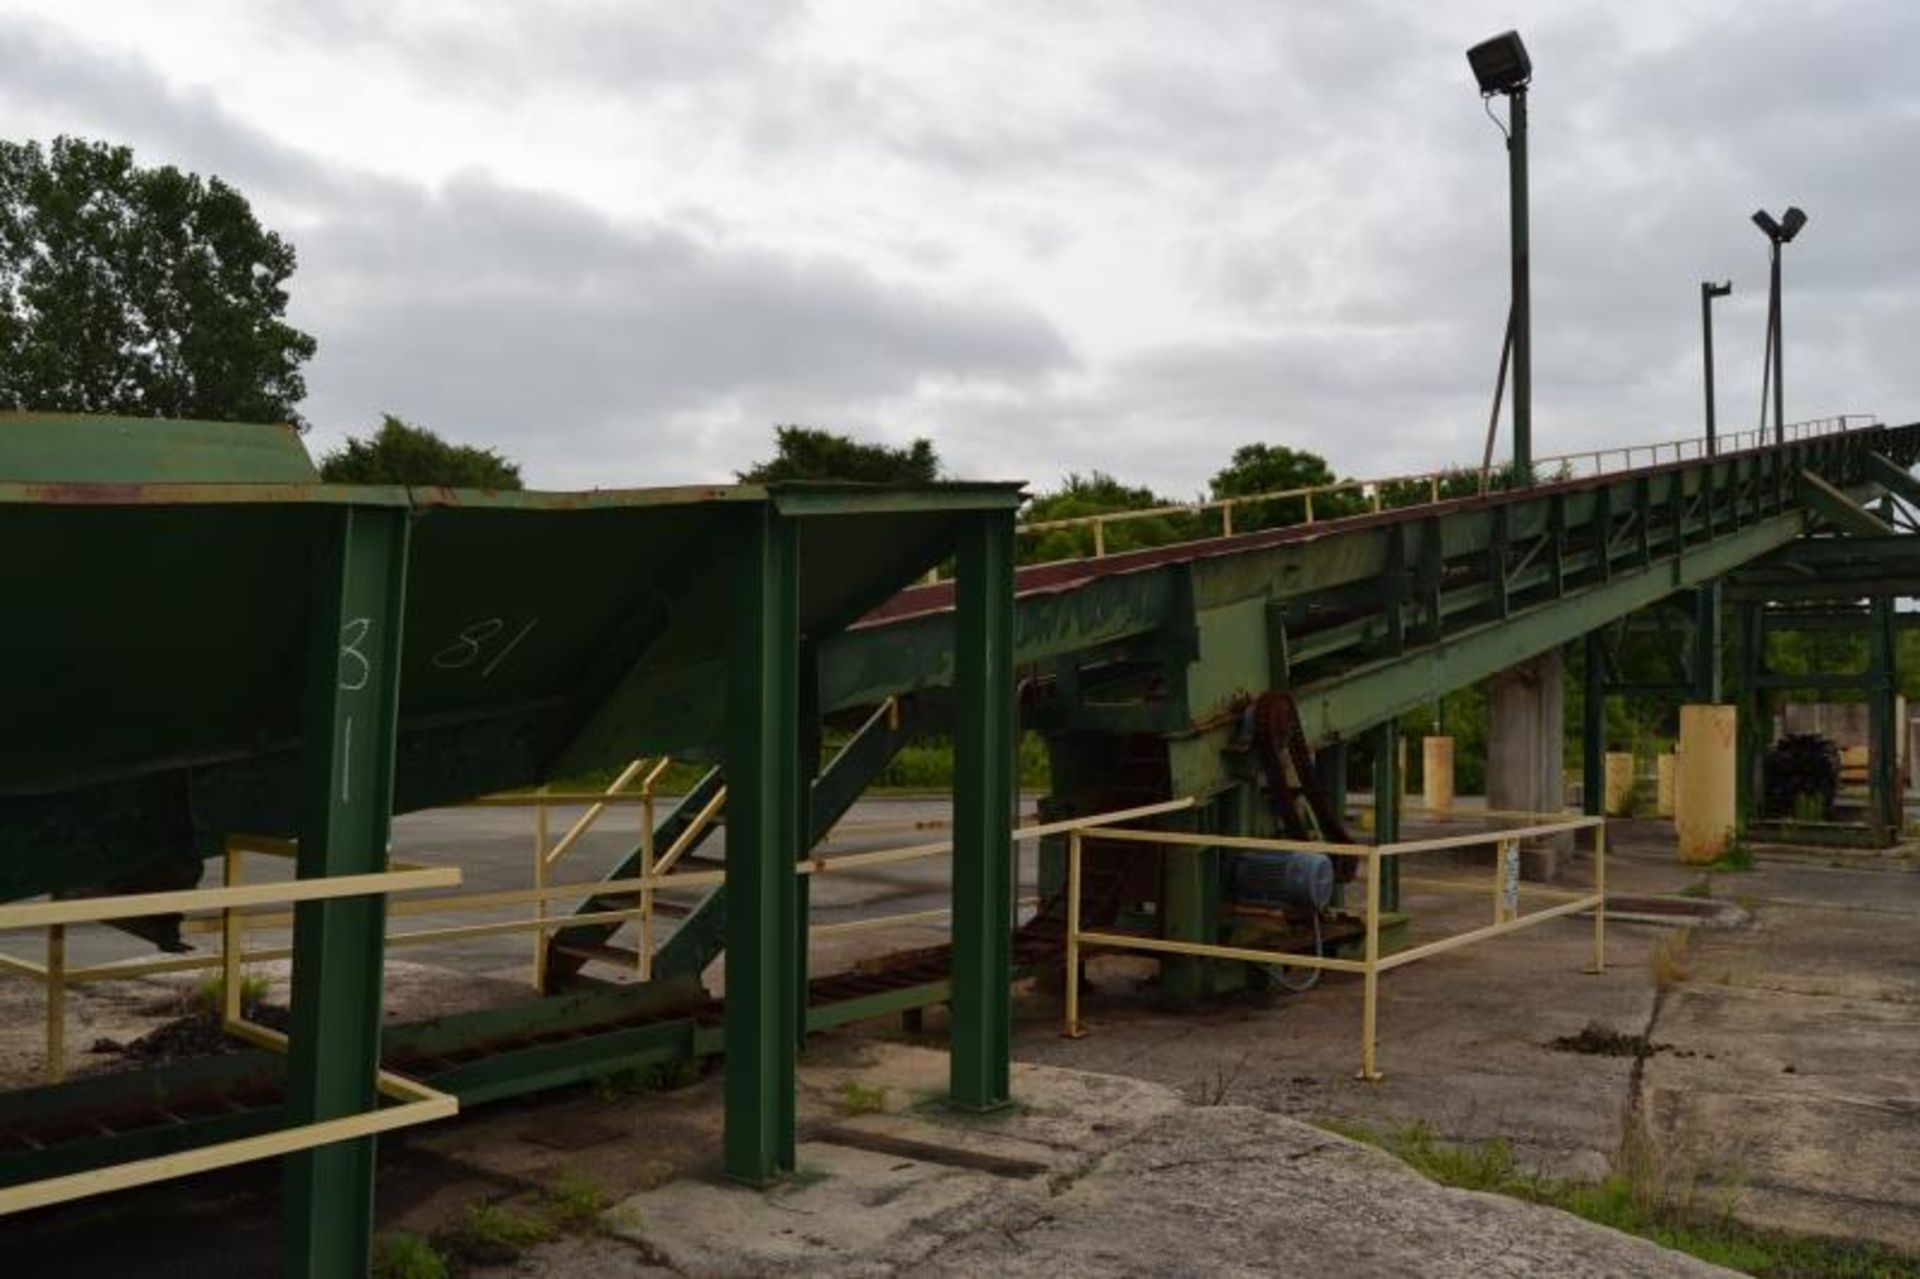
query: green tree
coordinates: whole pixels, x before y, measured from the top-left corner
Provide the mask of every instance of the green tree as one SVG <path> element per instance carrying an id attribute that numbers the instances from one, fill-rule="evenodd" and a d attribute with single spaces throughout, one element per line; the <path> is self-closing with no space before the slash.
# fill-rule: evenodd
<path id="1" fill-rule="evenodd" d="M 1115 512 L 1145 510 L 1177 504 L 1145 487 L 1132 487 L 1097 469 L 1089 475 L 1068 474 L 1057 490 L 1032 497 L 1022 513 L 1022 523 L 1035 524 Z M 1101 540 L 1107 553 L 1170 544 L 1200 536 L 1198 520 L 1186 512 L 1177 513 L 1106 523 Z M 1096 546 L 1092 527 L 1084 526 L 1046 530 L 1020 538 L 1019 559 L 1026 564 L 1094 555 Z"/>
<path id="2" fill-rule="evenodd" d="M 1478 496 L 1482 492 L 1479 472 L 1462 468 L 1452 468 L 1438 474 L 1437 482 L 1425 479 L 1388 480 L 1381 483 L 1379 489 L 1383 506 L 1390 509 L 1433 502 L 1437 491 L 1438 499 L 1443 501 Z"/>
<path id="3" fill-rule="evenodd" d="M 306 392 L 299 368 L 315 351 L 314 339 L 284 322 L 286 282 L 295 268 L 294 248 L 259 224 L 243 196 L 217 178 L 204 179 L 169 166 L 140 168 L 127 148 L 62 136 L 44 150 L 39 143 L 0 142 L 0 407 L 206 419 L 300 423 L 295 407 Z"/>
<path id="4" fill-rule="evenodd" d="M 931 441 L 917 438 L 906 448 L 866 443 L 824 429 L 787 425 L 775 427 L 776 456 L 736 474 L 742 482 L 764 483 L 796 480 L 880 483 L 931 483 L 939 478 L 940 464 Z"/>
<path id="5" fill-rule="evenodd" d="M 1336 483 L 1338 479 L 1323 458 L 1311 452 L 1262 443 L 1252 443 L 1236 448 L 1228 465 L 1213 477 L 1209 487 L 1215 499 L 1324 486 Z M 1296 524 L 1306 520 L 1305 498 L 1288 498 L 1245 504 L 1234 509 L 1234 525 L 1237 532 Z M 1351 515 L 1365 508 L 1365 500 L 1357 489 L 1317 495 L 1312 502 L 1315 520 Z"/>
<path id="6" fill-rule="evenodd" d="M 492 449 L 450 443 L 433 432 L 388 414 L 376 434 L 364 439 L 350 437 L 343 447 L 324 456 L 320 464 L 321 477 L 328 482 L 517 490 L 523 487 L 518 466 Z"/>

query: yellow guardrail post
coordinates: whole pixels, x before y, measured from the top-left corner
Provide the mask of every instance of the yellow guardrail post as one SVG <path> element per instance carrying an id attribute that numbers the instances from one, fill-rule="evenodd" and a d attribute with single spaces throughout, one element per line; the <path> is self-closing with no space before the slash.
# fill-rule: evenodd
<path id="1" fill-rule="evenodd" d="M 653 877 L 655 872 L 654 797 L 654 783 L 661 767 L 656 767 L 643 781 L 640 840 L 642 888 L 640 894 L 640 913 L 638 919 L 637 972 L 642 981 L 651 980 L 654 943 L 653 917 L 654 901 Z"/>
<path id="2" fill-rule="evenodd" d="M 548 886 L 549 808 L 545 801 L 551 787 L 544 783 L 534 792 L 540 801 L 535 809 L 534 876 L 536 889 L 544 889 Z M 545 992 L 547 988 L 548 958 L 548 930 L 549 905 L 546 896 L 540 896 L 535 903 L 537 925 L 533 931 L 534 948 L 533 983 L 536 990 Z"/>
<path id="3" fill-rule="evenodd" d="M 1079 1038 L 1083 1033 L 1079 1025 L 1079 1004 L 1080 958 L 1079 954 L 1082 839 L 1080 829 L 1069 831 L 1065 977 L 1066 1037 Z"/>
<path id="4" fill-rule="evenodd" d="M 1365 904 L 1365 970 L 1363 978 L 1363 1016 L 1360 1070 L 1357 1077 L 1365 1082 L 1376 1082 L 1382 1077 L 1376 1068 L 1376 1033 L 1377 1029 L 1380 943 L 1380 912 L 1382 865 L 1381 849 L 1377 846 L 1366 855 L 1367 878 Z"/>
<path id="5" fill-rule="evenodd" d="M 1596 976 L 1605 972 L 1605 865 L 1607 837 L 1607 826 L 1603 821 L 1594 828 L 1595 838 L 1594 882 L 1593 889 L 1596 900 L 1594 911 L 1593 961 L 1588 971 Z"/>
<path id="6" fill-rule="evenodd" d="M 221 1012 L 223 1026 L 229 1026 L 243 1018 L 242 1000 L 243 986 L 242 965 L 245 941 L 242 915 L 231 906 L 221 909 L 221 971 L 222 975 Z M 233 836 L 228 836 L 223 845 L 223 885 L 230 888 L 241 886 L 244 879 L 244 850 Z"/>
<path id="7" fill-rule="evenodd" d="M 66 931 L 64 923 L 48 926 L 46 937 L 46 1005 L 47 1023 L 45 1071 L 49 1083 L 59 1083 L 65 1075 L 66 973 Z"/>

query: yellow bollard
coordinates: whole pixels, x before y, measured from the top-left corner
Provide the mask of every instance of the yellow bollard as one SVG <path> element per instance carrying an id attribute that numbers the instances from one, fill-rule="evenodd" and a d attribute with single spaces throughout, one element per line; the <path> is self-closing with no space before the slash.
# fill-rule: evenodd
<path id="1" fill-rule="evenodd" d="M 1423 739 L 1423 804 L 1430 815 L 1438 819 L 1444 819 L 1450 814 L 1454 796 L 1454 739 L 1449 736 L 1428 736 Z"/>
<path id="2" fill-rule="evenodd" d="M 1729 851 L 1736 829 L 1736 709 L 1731 706 L 1703 704 L 1681 706 L 1680 737 L 1676 768 L 1676 801 L 1679 855 L 1682 861 L 1692 864 L 1710 862 Z"/>
<path id="3" fill-rule="evenodd" d="M 1612 816 L 1628 816 L 1631 812 L 1634 790 L 1634 755 L 1629 752 L 1608 752 L 1605 757 L 1605 783 L 1604 806 L 1606 814 Z"/>
<path id="4" fill-rule="evenodd" d="M 1677 772 L 1675 756 L 1671 753 L 1664 753 L 1656 756 L 1656 815 L 1663 818 L 1673 819 L 1676 809 L 1675 797 Z"/>

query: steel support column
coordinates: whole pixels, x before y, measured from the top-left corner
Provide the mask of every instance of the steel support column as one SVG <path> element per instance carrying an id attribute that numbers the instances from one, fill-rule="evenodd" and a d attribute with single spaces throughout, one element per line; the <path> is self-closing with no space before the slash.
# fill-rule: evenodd
<path id="1" fill-rule="evenodd" d="M 1510 94 L 1510 127 L 1508 136 L 1513 337 L 1513 428 L 1512 488 L 1532 484 L 1532 402 L 1530 256 L 1527 95 L 1524 86 Z"/>
<path id="2" fill-rule="evenodd" d="M 729 1178 L 763 1186 L 795 1166 L 795 1059 L 800 1019 L 790 967 L 798 941 L 794 855 L 801 845 L 799 779 L 798 536 L 795 522 L 764 505 L 745 512 L 728 581 L 726 676 L 726 771 L 729 785 L 726 848 L 727 930 L 725 1167 Z"/>
<path id="3" fill-rule="evenodd" d="M 1401 825 L 1401 771 L 1399 754 L 1401 742 L 1398 720 L 1389 719 L 1381 723 L 1372 733 L 1374 825 L 1375 843 L 1383 845 L 1399 842 Z M 1399 858 L 1385 858 L 1380 862 L 1381 882 L 1380 902 L 1383 910 L 1394 911 L 1399 909 Z"/>
<path id="4" fill-rule="evenodd" d="M 1869 636 L 1869 823 L 1883 842 L 1889 843 L 1898 838 L 1904 823 L 1904 795 L 1898 781 L 1898 735 L 1902 729 L 1896 721 L 1896 694 L 1898 689 L 1897 652 L 1893 599 L 1879 596 L 1873 600 Z"/>
<path id="5" fill-rule="evenodd" d="M 1738 606 L 1736 647 L 1740 671 L 1740 695 L 1738 704 L 1736 730 L 1736 815 L 1738 832 L 1744 834 L 1749 823 L 1758 816 L 1762 791 L 1760 773 L 1771 729 L 1767 711 L 1767 695 L 1761 686 L 1766 670 L 1764 633 L 1760 604 L 1745 601 Z"/>
<path id="6" fill-rule="evenodd" d="M 1723 699 L 1721 657 L 1722 635 L 1720 601 L 1722 597 L 1718 580 L 1700 585 L 1695 591 L 1692 666 L 1690 670 L 1693 700 L 1703 703 L 1718 703 Z"/>
<path id="7" fill-rule="evenodd" d="M 811 644 L 804 644 L 798 660 L 797 726 L 798 780 L 794 793 L 795 805 L 793 857 L 803 860 L 810 855 L 813 844 L 813 784 L 820 769 L 821 737 L 818 660 Z M 806 1014 L 810 978 L 809 951 L 812 876 L 794 874 L 795 913 L 794 944 L 791 963 L 795 1008 L 796 1051 L 804 1050 L 808 1030 Z"/>
<path id="8" fill-rule="evenodd" d="M 1002 1106 L 1010 1100 L 1012 926 L 1015 896 L 1011 835 L 1014 804 L 1015 713 L 1012 660 L 1013 629 L 1014 515 L 1008 510 L 971 514 L 961 523 L 956 547 L 953 914 L 953 988 L 950 1054 L 950 1098 L 955 1105 L 976 1110 Z"/>
<path id="9" fill-rule="evenodd" d="M 327 513 L 313 573 L 297 873 L 303 879 L 384 871 L 390 819 L 408 520 L 403 509 L 351 507 Z M 287 1115 L 290 1124 L 308 1124 L 364 1113 L 375 1107 L 381 1024 L 385 901 L 379 895 L 297 905 L 295 909 Z M 375 1141 L 370 1137 L 286 1156 L 283 1186 L 283 1268 L 288 1275 L 358 1277 L 368 1273 L 372 1235 Z"/>
<path id="10" fill-rule="evenodd" d="M 1604 632 L 1597 628 L 1585 633 L 1583 656 L 1584 676 L 1582 734 L 1582 809 L 1587 816 L 1604 816 L 1604 766 L 1606 747 L 1605 724 L 1606 690 L 1606 661 Z"/>

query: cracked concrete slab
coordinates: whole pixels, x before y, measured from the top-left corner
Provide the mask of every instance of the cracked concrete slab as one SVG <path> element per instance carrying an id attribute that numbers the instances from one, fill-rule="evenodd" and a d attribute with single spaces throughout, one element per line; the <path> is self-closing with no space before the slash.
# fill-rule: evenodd
<path id="1" fill-rule="evenodd" d="M 928 1104 L 924 1085 L 945 1073 L 941 1053 L 874 1044 L 852 1058 L 803 1071 L 812 1097 L 835 1095 L 835 1081 L 855 1077 L 890 1097 L 889 1113 L 843 1120 L 940 1148 L 1021 1154 L 1040 1170 L 1030 1177 L 997 1176 L 934 1158 L 916 1159 L 819 1142 L 801 1144 L 797 1177 L 765 1191 L 727 1185 L 712 1178 L 686 1179 L 634 1195 L 609 1214 L 613 1237 L 596 1247 L 576 1241 L 531 1253 L 517 1274 L 653 1274 L 658 1266 L 688 1276 L 786 1275 L 1163 1274 L 1320 1275 L 1333 1266 L 1350 1275 L 1715 1275 L 1724 1271 L 1544 1207 L 1438 1187 L 1383 1153 L 1284 1116 L 1240 1106 L 1195 1106 L 1168 1087 L 1082 1072 L 1025 1065 L 1016 1076 L 1019 1104 L 989 1116 L 968 1116 Z"/>

